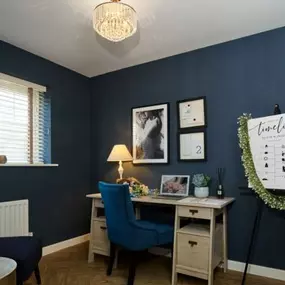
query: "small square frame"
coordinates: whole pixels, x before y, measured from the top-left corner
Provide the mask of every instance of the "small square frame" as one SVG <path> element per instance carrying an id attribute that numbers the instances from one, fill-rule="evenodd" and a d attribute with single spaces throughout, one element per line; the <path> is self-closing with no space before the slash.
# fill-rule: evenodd
<path id="1" fill-rule="evenodd" d="M 206 98 L 204 95 L 203 97 L 199 97 L 187 99 L 179 101 L 177 101 L 177 111 L 178 117 L 177 121 L 179 130 L 184 130 L 198 128 L 203 128 L 207 127 L 207 117 L 206 106 L 207 106 L 206 102 Z M 195 108 L 192 112 L 197 112 L 196 116 L 192 118 L 191 110 L 192 104 Z M 195 122 L 196 118 L 198 118 L 199 122 Z M 183 110 L 184 114 L 181 114 Z"/>
<path id="2" fill-rule="evenodd" d="M 199 162 L 203 162 L 207 161 L 207 139 L 206 132 L 203 130 L 195 130 L 197 131 L 187 132 L 181 132 L 177 134 L 177 139 L 178 161 Z M 188 142 L 184 142 L 184 146 L 181 145 L 181 138 L 183 137 Z M 197 145 L 192 147 L 191 144 L 192 142 Z M 188 145 L 190 149 L 185 149 Z M 181 153 L 184 152 L 184 154 Z"/>

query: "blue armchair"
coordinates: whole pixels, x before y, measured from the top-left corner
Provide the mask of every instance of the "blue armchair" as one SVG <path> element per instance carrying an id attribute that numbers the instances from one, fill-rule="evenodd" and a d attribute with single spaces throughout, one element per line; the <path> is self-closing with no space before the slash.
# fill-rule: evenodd
<path id="1" fill-rule="evenodd" d="M 24 281 L 26 281 L 31 275 L 34 271 L 37 282 L 37 284 L 41 284 L 41 279 L 38 264 L 42 256 L 42 246 L 40 240 L 34 237 L 28 237 L 25 236 L 21 237 L 0 237 L 0 256 L 10 258 L 16 261 L 17 263 L 16 275 L 17 279 L 17 285 L 22 285 Z"/>
<path id="2" fill-rule="evenodd" d="M 132 252 L 132 258 L 129 270 L 128 285 L 133 285 L 134 281 L 136 268 L 138 261 L 139 252 L 143 251 L 155 246 L 164 245 L 173 243 L 174 231 L 173 227 L 169 225 L 153 223 L 141 220 L 136 220 L 132 202 L 130 198 L 129 189 L 128 185 L 108 184 L 103 182 L 99 182 L 99 189 L 101 193 L 105 208 L 105 212 L 107 225 L 108 235 L 111 244 L 110 253 L 110 259 L 107 271 L 107 275 L 111 275 L 115 256 L 116 246 L 120 246 Z"/>

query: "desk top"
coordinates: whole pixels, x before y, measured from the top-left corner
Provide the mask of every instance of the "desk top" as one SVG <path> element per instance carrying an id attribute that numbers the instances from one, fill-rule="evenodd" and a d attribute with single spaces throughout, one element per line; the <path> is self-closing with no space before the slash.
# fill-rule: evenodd
<path id="1" fill-rule="evenodd" d="M 17 265 L 17 263 L 13 260 L 8 258 L 0 257 L 0 280 L 4 278 L 10 274 L 16 269 Z"/>
<path id="2" fill-rule="evenodd" d="M 189 197 L 178 200 L 164 198 L 160 199 L 158 198 L 154 198 L 151 196 L 143 196 L 139 198 L 132 197 L 131 200 L 134 202 L 138 203 L 153 204 L 168 205 L 172 205 L 176 206 L 177 205 L 186 206 L 197 207 L 210 208 L 221 209 L 232 203 L 235 199 L 235 198 L 226 197 L 223 199 L 218 199 L 214 197 L 202 198 L 197 198 L 189 196 Z M 98 194 L 92 194 L 86 195 L 86 197 L 94 199 L 101 199 L 101 193 L 96 193 Z"/>

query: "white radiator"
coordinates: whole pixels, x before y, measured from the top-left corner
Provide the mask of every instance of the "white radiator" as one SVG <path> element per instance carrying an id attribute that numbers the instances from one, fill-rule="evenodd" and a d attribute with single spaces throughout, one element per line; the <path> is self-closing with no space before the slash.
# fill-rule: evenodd
<path id="1" fill-rule="evenodd" d="M 28 200 L 21 200 L 17 201 L 6 202 L 0 203 L 0 237 L 23 236 L 29 236 L 29 204 Z"/>

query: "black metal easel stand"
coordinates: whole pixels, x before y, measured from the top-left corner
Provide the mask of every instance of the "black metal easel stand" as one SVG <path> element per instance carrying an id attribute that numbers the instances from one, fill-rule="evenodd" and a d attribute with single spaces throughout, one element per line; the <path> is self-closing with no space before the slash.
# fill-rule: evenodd
<path id="1" fill-rule="evenodd" d="M 254 243 L 256 239 L 257 234 L 259 229 L 260 223 L 262 217 L 264 202 L 259 198 L 257 198 L 257 210 L 255 218 L 251 236 L 250 242 L 247 255 L 246 261 L 246 265 L 244 270 L 243 277 L 241 285 L 245 285 L 246 277 L 249 263 L 250 263 L 254 247 Z"/>
<path id="2" fill-rule="evenodd" d="M 251 236 L 250 242 L 247 254 L 246 263 L 243 275 L 243 277 L 241 285 L 245 285 L 247 272 L 249 263 L 250 263 L 254 247 L 254 243 L 256 239 L 257 234 L 259 230 L 260 222 L 261 220 L 264 207 L 264 202 L 252 192 L 251 193 L 247 192 L 249 193 L 243 193 L 243 195 L 251 196 L 255 196 L 257 199 L 257 210 Z M 280 109 L 279 104 L 275 104 L 274 109 L 274 115 L 281 114 L 281 110 Z M 250 188 L 246 187 L 239 187 L 240 189 L 247 190 L 251 190 Z"/>

